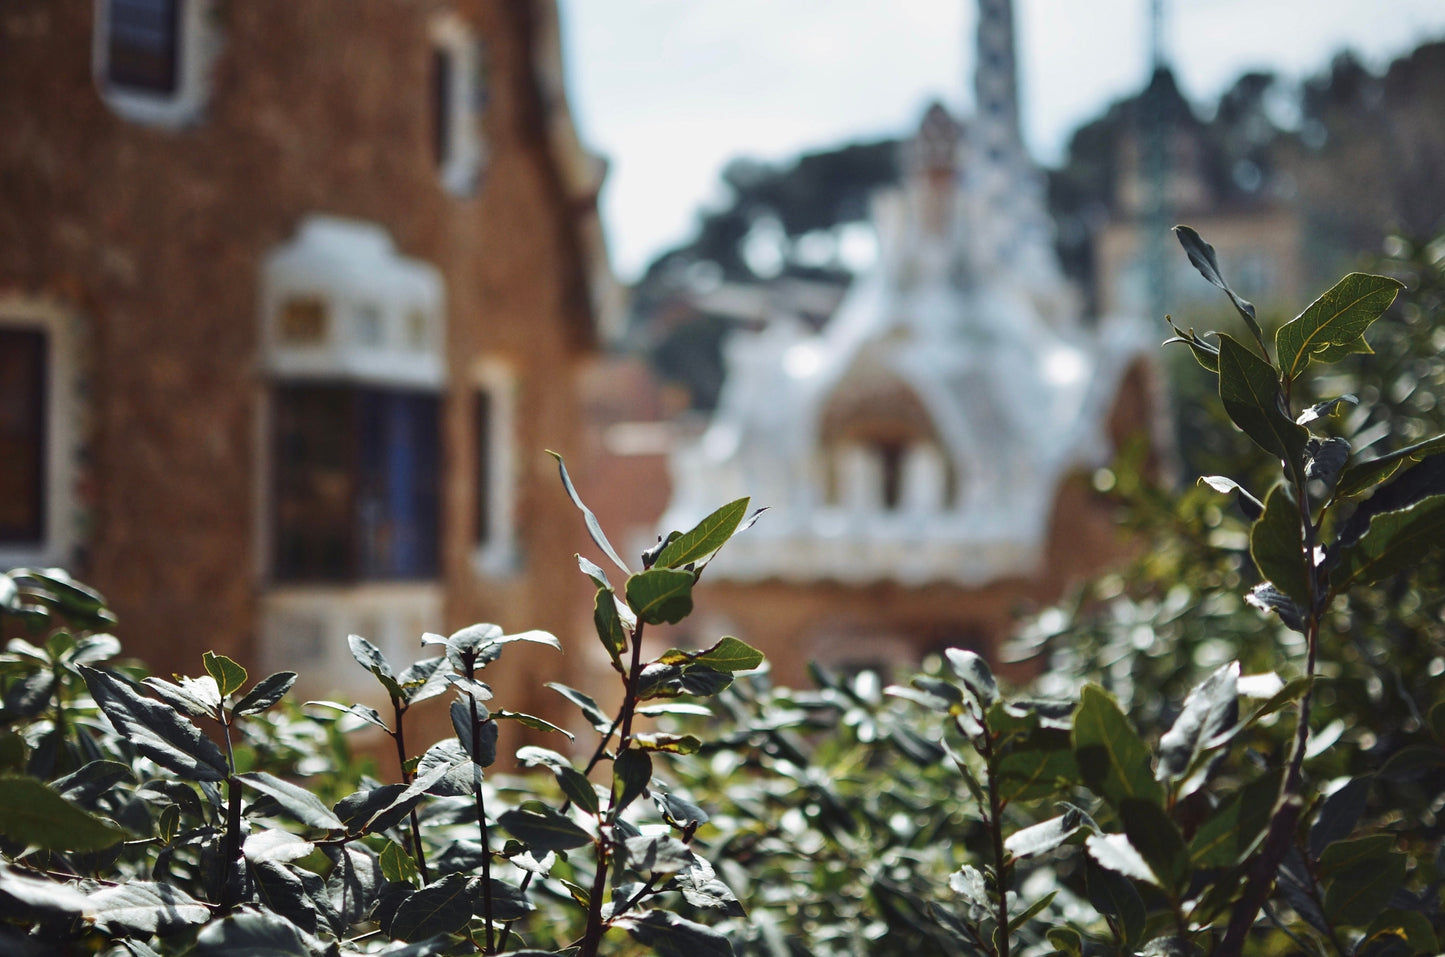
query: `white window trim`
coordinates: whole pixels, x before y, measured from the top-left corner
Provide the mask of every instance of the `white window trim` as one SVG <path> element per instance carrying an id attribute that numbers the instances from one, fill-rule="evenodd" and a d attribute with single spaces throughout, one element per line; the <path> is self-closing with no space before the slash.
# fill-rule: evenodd
<path id="1" fill-rule="evenodd" d="M 0 568 L 27 566 L 68 566 L 74 561 L 81 536 L 76 492 L 80 436 L 79 424 L 81 404 L 76 315 L 56 303 L 42 299 L 0 294 L 0 327 L 43 331 L 48 338 L 47 363 L 45 538 L 38 546 L 0 544 Z"/>
<path id="2" fill-rule="evenodd" d="M 517 545 L 515 515 L 516 485 L 516 445 L 515 436 L 517 379 L 511 367 L 499 359 L 483 358 L 476 363 L 471 378 L 473 393 L 485 392 L 490 396 L 489 408 L 491 419 L 486 430 L 492 446 L 488 453 L 489 475 L 476 477 L 477 481 L 487 481 L 489 486 L 487 499 L 490 511 L 488 518 L 489 538 L 475 543 L 471 558 L 474 569 L 479 575 L 494 577 L 510 575 L 520 569 L 520 557 Z"/>
<path id="3" fill-rule="evenodd" d="M 220 48 L 219 34 L 215 27 L 215 0 L 179 0 L 177 86 L 174 93 L 162 94 L 110 84 L 107 78 L 109 71 L 109 33 L 111 0 L 95 0 L 92 45 L 93 78 L 100 96 L 117 115 L 134 122 L 165 128 L 180 128 L 199 122 L 203 117 L 210 96 L 212 64 Z"/>
<path id="4" fill-rule="evenodd" d="M 433 48 L 449 55 L 452 61 L 448 98 L 449 114 L 446 121 L 449 129 L 447 155 L 441 158 L 440 175 L 443 186 L 454 195 L 466 196 L 474 193 L 488 157 L 481 129 L 478 105 L 484 92 L 480 89 L 482 65 L 479 43 L 473 29 L 455 13 L 449 13 L 433 20 L 430 31 Z"/>

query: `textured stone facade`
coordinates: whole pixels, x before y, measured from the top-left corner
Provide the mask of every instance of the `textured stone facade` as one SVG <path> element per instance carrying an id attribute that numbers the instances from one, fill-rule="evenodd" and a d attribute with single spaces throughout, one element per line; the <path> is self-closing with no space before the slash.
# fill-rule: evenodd
<path id="1" fill-rule="evenodd" d="M 96 59 L 96 17 L 106 0 L 13 0 L 0 13 L 0 301 L 47 302 L 75 318 L 84 396 L 76 479 L 59 494 L 79 517 L 78 547 L 64 559 L 105 593 L 118 613 L 124 646 L 159 671 L 194 669 L 207 648 L 255 663 L 264 601 L 273 587 L 268 560 L 268 378 L 261 361 L 262 262 L 316 213 L 362 222 L 384 230 L 401 255 L 433 266 L 445 287 L 445 378 L 440 393 L 440 572 L 434 580 L 443 610 L 432 631 L 488 619 L 511 631 L 539 627 L 566 633 L 588 600 L 570 559 L 581 538 L 543 448 L 580 449 L 574 369 L 594 344 L 595 302 L 607 275 L 594 216 L 599 163 L 578 147 L 562 100 L 555 7 L 511 0 L 201 3 L 215 48 L 201 109 L 179 122 L 155 124 L 128 118 L 106 101 Z M 473 190 L 448 188 L 435 151 L 437 22 L 444 17 L 469 29 L 481 50 L 475 119 L 486 154 Z M 485 567 L 476 560 L 478 460 L 475 392 L 485 369 L 504 369 L 510 415 L 509 504 L 518 549 L 504 567 Z M 542 648 L 510 671 L 528 688 L 566 674 L 566 658 L 542 666 Z M 284 662 L 284 647 L 262 657 Z"/>

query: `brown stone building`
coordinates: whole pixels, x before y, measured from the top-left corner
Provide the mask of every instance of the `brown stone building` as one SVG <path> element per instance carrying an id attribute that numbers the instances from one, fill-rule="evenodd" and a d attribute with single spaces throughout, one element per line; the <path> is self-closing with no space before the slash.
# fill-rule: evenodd
<path id="1" fill-rule="evenodd" d="M 317 691 L 371 683 L 346 656 L 345 634 L 359 632 L 405 663 L 416 658 L 418 635 L 480 620 L 565 633 L 590 600 L 570 558 L 581 538 L 544 447 L 577 448 L 575 367 L 593 348 L 600 306 L 612 293 L 594 207 L 602 164 L 578 145 L 563 96 L 556 6 L 548 0 L 497 0 L 240 3 L 217 0 L 12 0 L 0 7 L 0 535 L 0 565 L 62 564 L 102 589 L 118 613 L 124 646 L 160 670 L 194 670 L 208 648 L 255 666 L 299 670 Z M 568 658 L 528 648 L 506 672 L 529 689 L 568 672 Z"/>

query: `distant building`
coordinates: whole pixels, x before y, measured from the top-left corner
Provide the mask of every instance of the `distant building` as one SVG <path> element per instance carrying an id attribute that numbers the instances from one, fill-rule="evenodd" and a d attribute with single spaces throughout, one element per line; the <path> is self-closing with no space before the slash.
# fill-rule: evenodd
<path id="1" fill-rule="evenodd" d="M 1053 601 L 1066 585 L 1122 553 L 1107 514 L 1086 480 L 1132 431 L 1158 439 L 1159 402 L 1152 362 L 1159 336 L 1136 317 L 1115 315 L 1088 322 L 1056 259 L 1041 178 L 1024 151 L 1019 131 L 1012 11 L 1008 0 L 980 0 L 975 116 L 960 125 L 939 105 L 930 109 L 906 150 L 902 186 L 877 198 L 872 215 L 881 248 L 877 265 L 857 280 L 823 329 L 777 316 L 757 334 L 738 333 L 726 344 L 727 373 L 715 412 L 702 436 L 678 448 L 672 457 L 673 497 L 663 527 L 684 529 L 714 506 L 744 494 L 773 509 L 710 564 L 704 609 L 768 653 L 783 681 L 802 681 L 807 660 L 850 666 L 905 663 L 952 644 L 991 650 L 1020 603 Z"/>
<path id="2" fill-rule="evenodd" d="M 254 667 L 299 670 L 314 691 L 372 685 L 344 648 L 348 631 L 370 638 L 403 664 L 420 656 L 419 635 L 481 621 L 566 632 L 590 603 L 570 560 L 581 535 L 543 448 L 579 446 L 576 376 L 616 298 L 595 215 L 603 164 L 578 144 L 563 95 L 557 13 L 551 0 L 221 2 L 217 0 L 13 0 L 0 8 L 0 396 L 0 565 L 64 565 L 102 589 L 117 610 L 126 649 L 161 670 L 194 671 L 208 648 Z M 511 670 L 528 689 L 567 673 L 568 659 L 542 663 L 543 649 Z"/>

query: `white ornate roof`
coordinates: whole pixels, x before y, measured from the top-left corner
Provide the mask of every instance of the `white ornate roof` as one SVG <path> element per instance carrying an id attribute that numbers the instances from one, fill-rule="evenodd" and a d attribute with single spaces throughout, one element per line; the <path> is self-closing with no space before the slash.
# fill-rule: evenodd
<path id="1" fill-rule="evenodd" d="M 709 574 L 740 580 L 762 579 L 979 583 L 1038 570 L 1058 485 L 1073 467 L 1102 465 L 1109 455 L 1106 422 L 1125 368 L 1152 347 L 1137 319 L 1087 324 L 1057 261 L 1039 173 L 1028 161 L 1019 137 L 1013 78 L 1011 9 L 1007 0 L 980 0 L 978 116 L 965 128 L 937 104 L 929 109 L 904 155 L 906 174 L 900 187 L 875 198 L 872 219 L 879 239 L 880 258 L 870 273 L 859 278 L 821 333 L 784 318 L 757 333 L 737 333 L 726 345 L 727 374 L 714 418 L 699 439 L 678 448 L 672 459 L 674 496 L 663 524 L 686 529 L 718 504 L 746 494 L 773 511 L 714 560 Z"/>

